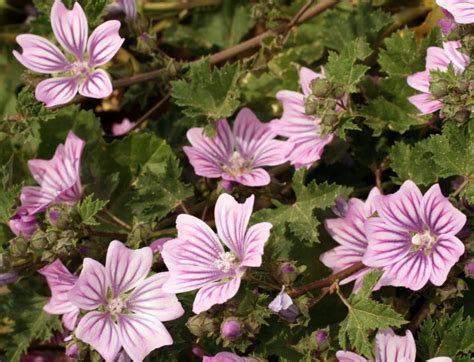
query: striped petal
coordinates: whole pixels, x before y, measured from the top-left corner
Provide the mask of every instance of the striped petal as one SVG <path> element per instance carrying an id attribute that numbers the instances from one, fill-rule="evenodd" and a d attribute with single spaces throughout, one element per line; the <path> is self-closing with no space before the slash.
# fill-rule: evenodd
<path id="1" fill-rule="evenodd" d="M 221 177 L 224 172 L 219 162 L 208 153 L 192 147 L 184 146 L 183 149 L 190 163 L 193 167 L 196 175 L 211 178 L 216 178 Z"/>
<path id="2" fill-rule="evenodd" d="M 443 195 L 439 186 L 439 184 L 435 184 L 427 191 L 423 197 L 421 207 L 423 214 L 422 214 L 424 222 L 429 227 L 430 231 L 436 235 L 446 234 L 455 235 L 462 229 L 466 222 L 466 216 L 452 205 L 448 198 Z"/>
<path id="3" fill-rule="evenodd" d="M 119 32 L 120 26 L 120 22 L 116 20 L 111 20 L 105 22 L 97 27 L 90 36 L 87 46 L 89 61 L 88 63 L 89 67 L 96 67 L 104 64 L 111 60 L 121 47 L 124 41 L 124 39 L 120 37 Z"/>
<path id="4" fill-rule="evenodd" d="M 153 350 L 173 343 L 173 339 L 163 324 L 158 319 L 146 314 L 142 314 L 122 315 L 124 314 L 118 316 L 118 326 L 121 344 L 130 358 L 134 361 L 143 361 L 146 356 Z"/>
<path id="5" fill-rule="evenodd" d="M 241 279 L 239 277 L 235 277 L 229 281 L 223 282 L 219 282 L 213 283 L 200 289 L 196 295 L 193 305 L 193 312 L 197 314 L 201 313 L 208 310 L 215 305 L 224 303 L 230 299 L 235 296 L 240 286 Z"/>
<path id="6" fill-rule="evenodd" d="M 139 284 L 137 286 L 127 300 L 127 308 L 138 314 L 147 314 L 156 318 L 160 321 L 167 321 L 174 320 L 180 317 L 184 314 L 184 310 L 175 295 L 164 292 L 162 288 L 165 281 L 169 279 L 169 273 L 165 272 L 162 272 L 145 279 Z"/>
<path id="7" fill-rule="evenodd" d="M 222 177 L 225 181 L 234 181 L 243 185 L 251 187 L 256 187 L 268 185 L 271 181 L 271 177 L 267 171 L 261 168 L 252 169 L 252 170 L 245 174 L 235 176 L 227 174 L 223 174 Z"/>
<path id="8" fill-rule="evenodd" d="M 457 72 L 462 73 L 470 61 L 469 56 L 457 50 L 463 46 L 460 41 L 456 41 L 443 42 L 443 47 L 445 51 L 447 56 L 450 60 L 454 67 Z"/>
<path id="9" fill-rule="evenodd" d="M 113 87 L 111 81 L 107 72 L 101 69 L 97 69 L 92 73 L 87 76 L 84 82 L 80 85 L 79 89 L 79 93 L 84 96 L 99 99 L 107 97 L 112 93 Z"/>
<path id="10" fill-rule="evenodd" d="M 356 354 L 356 353 L 344 351 L 339 351 L 336 353 L 336 357 L 338 361 L 339 362 L 367 362 L 367 359 L 366 359 L 361 356 Z"/>
<path id="11" fill-rule="evenodd" d="M 56 38 L 63 48 L 73 55 L 79 60 L 83 60 L 84 53 L 86 46 L 88 34 L 88 24 L 86 16 L 81 6 L 78 2 L 75 2 L 72 10 L 67 9 L 61 0 L 55 0 L 51 12 L 51 25 Z"/>
<path id="12" fill-rule="evenodd" d="M 127 21 L 135 21 L 137 17 L 137 7 L 136 0 L 117 0 L 117 3 L 126 16 Z"/>
<path id="13" fill-rule="evenodd" d="M 107 253 L 105 268 L 109 285 L 111 286 L 113 299 L 132 289 L 145 279 L 151 268 L 153 255 L 151 248 L 147 247 L 135 250 L 128 248 L 119 241 L 115 240 L 110 243 Z"/>
<path id="14" fill-rule="evenodd" d="M 71 302 L 78 307 L 85 310 L 90 310 L 97 309 L 99 306 L 107 304 L 107 289 L 108 289 L 106 273 L 104 266 L 95 260 L 86 257 L 83 262 L 83 268 L 78 280 L 68 293 L 68 297 Z"/>
<path id="15" fill-rule="evenodd" d="M 253 156 L 253 161 L 252 166 L 255 167 L 270 166 L 274 166 L 282 164 L 288 161 L 288 155 L 292 152 L 294 145 L 290 142 L 286 141 L 274 140 L 275 139 L 268 141 L 261 145 Z"/>
<path id="16" fill-rule="evenodd" d="M 453 16 L 456 22 L 460 24 L 470 24 L 474 23 L 474 0 L 436 0 L 437 4 L 443 8 L 449 11 Z"/>
<path id="17" fill-rule="evenodd" d="M 107 362 L 113 362 L 118 354 L 121 347 L 119 330 L 108 313 L 92 311 L 82 317 L 75 331 L 75 336 L 84 342 L 91 345 L 104 359 Z"/>
<path id="18" fill-rule="evenodd" d="M 300 93 L 292 91 L 280 91 L 276 94 L 276 98 L 283 104 L 283 114 L 279 120 L 272 121 L 271 125 L 274 132 L 282 136 L 288 137 L 305 132 L 311 132 L 315 130 L 315 117 L 306 115 L 305 112 L 304 95 Z"/>
<path id="19" fill-rule="evenodd" d="M 430 256 L 431 260 L 431 273 L 430 280 L 434 285 L 439 286 L 443 284 L 446 280 L 449 272 L 454 265 L 464 253 L 465 249 L 464 245 L 457 237 L 450 235 L 443 235 L 438 238 Z"/>
<path id="20" fill-rule="evenodd" d="M 442 71 L 446 71 L 451 61 L 444 49 L 439 47 L 430 47 L 427 49 L 426 64 L 426 70 L 428 71 L 437 70 Z"/>
<path id="21" fill-rule="evenodd" d="M 55 196 L 56 195 L 44 190 L 40 187 L 34 186 L 27 186 L 22 188 L 20 199 L 22 206 L 28 213 L 32 215 L 36 213 L 45 211 L 49 205 L 54 202 Z"/>
<path id="22" fill-rule="evenodd" d="M 16 37 L 16 41 L 22 48 L 22 52 L 21 54 L 16 51 L 12 51 L 14 55 L 19 62 L 27 68 L 38 73 L 48 74 L 67 71 L 72 67 L 70 63 L 56 46 L 48 40 L 39 36 L 31 34 L 23 34 Z"/>
<path id="23" fill-rule="evenodd" d="M 433 113 L 441 109 L 443 104 L 441 101 L 434 99 L 431 93 L 424 93 L 415 95 L 408 98 L 409 102 L 411 103 L 421 111 L 420 115 L 424 115 Z"/>
<path id="24" fill-rule="evenodd" d="M 45 103 L 46 107 L 53 107 L 59 105 L 65 104 L 71 101 L 78 92 L 79 84 L 79 77 L 57 77 L 44 80 L 39 83 L 35 90 L 35 95 L 36 99 L 44 103 Z"/>
<path id="25" fill-rule="evenodd" d="M 238 203 L 230 194 L 221 194 L 216 202 L 215 211 L 215 217 L 217 232 L 222 241 L 236 254 L 241 261 L 244 260 L 246 247 L 245 241 L 248 223 L 253 210 L 254 200 L 254 195 L 250 196 L 243 204 Z"/>
<path id="26" fill-rule="evenodd" d="M 430 91 L 430 75 L 429 71 L 425 70 L 426 71 L 418 72 L 407 77 L 407 83 L 413 88 L 417 90 L 425 93 L 429 93 Z"/>
<path id="27" fill-rule="evenodd" d="M 264 251 L 264 247 L 270 236 L 270 231 L 273 225 L 267 222 L 263 222 L 254 225 L 248 229 L 245 236 L 244 247 L 244 256 L 241 262 L 241 266 L 253 267 L 257 267 L 261 266 L 262 262 L 262 256 Z"/>
<path id="28" fill-rule="evenodd" d="M 376 336 L 376 344 L 375 353 L 376 361 L 381 362 L 415 362 L 416 354 L 416 345 L 412 333 L 407 329 L 405 336 L 398 336 L 390 328 L 385 330 L 379 330 Z"/>
<path id="29" fill-rule="evenodd" d="M 391 226 L 399 230 L 414 231 L 422 231 L 423 227 L 423 220 L 421 210 L 422 193 L 413 181 L 408 180 L 404 182 L 400 188 L 396 193 L 386 196 L 377 196 L 374 201 L 376 206 L 377 212 L 384 221 Z"/>

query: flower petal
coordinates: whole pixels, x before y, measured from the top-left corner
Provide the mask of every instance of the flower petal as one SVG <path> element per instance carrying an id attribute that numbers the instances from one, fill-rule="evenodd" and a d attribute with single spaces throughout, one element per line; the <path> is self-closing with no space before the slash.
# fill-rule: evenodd
<path id="1" fill-rule="evenodd" d="M 274 166 L 282 164 L 288 161 L 288 155 L 292 152 L 294 145 L 290 142 L 286 141 L 274 140 L 269 140 L 263 146 L 262 144 L 253 157 L 252 167 L 256 167 L 269 166 Z"/>
<path id="2" fill-rule="evenodd" d="M 136 0 L 117 0 L 117 3 L 126 16 L 127 21 L 135 21 L 137 17 L 137 9 Z"/>
<path id="3" fill-rule="evenodd" d="M 83 268 L 78 280 L 68 293 L 68 298 L 73 304 L 82 309 L 91 310 L 98 308 L 99 306 L 107 304 L 107 280 L 104 266 L 95 260 L 86 257 L 83 262 Z"/>
<path id="4" fill-rule="evenodd" d="M 218 161 L 209 154 L 202 151 L 194 147 L 184 146 L 183 149 L 190 163 L 193 167 L 196 175 L 211 178 L 217 178 L 222 176 L 223 172 L 222 168 Z"/>
<path id="5" fill-rule="evenodd" d="M 409 102 L 411 103 L 421 111 L 420 115 L 424 115 L 434 113 L 442 108 L 442 102 L 436 99 L 433 99 L 432 93 L 423 93 L 412 96 L 408 98 Z"/>
<path id="6" fill-rule="evenodd" d="M 107 279 L 112 291 L 113 299 L 132 289 L 145 279 L 151 268 L 153 255 L 151 248 L 147 247 L 135 250 L 128 248 L 119 241 L 115 240 L 109 244 L 106 259 L 106 267 Z"/>
<path id="7" fill-rule="evenodd" d="M 456 71 L 459 73 L 463 72 L 466 67 L 469 64 L 470 58 L 466 55 L 457 50 L 462 47 L 461 41 L 449 41 L 443 43 L 443 47 L 448 57 L 452 63 Z M 473 7 L 474 9 L 474 5 L 473 3 Z"/>
<path id="8" fill-rule="evenodd" d="M 84 342 L 91 345 L 105 360 L 107 362 L 113 362 L 120 350 L 121 346 L 118 328 L 112 320 L 108 313 L 94 311 L 88 313 L 82 317 L 75 331 L 75 336 Z"/>
<path id="9" fill-rule="evenodd" d="M 312 94 L 312 88 L 311 84 L 313 80 L 318 79 L 325 79 L 324 70 L 323 68 L 321 73 L 319 73 L 315 72 L 310 69 L 305 67 L 301 67 L 299 71 L 299 83 L 304 95 L 308 96 Z"/>
<path id="10" fill-rule="evenodd" d="M 408 329 L 405 336 L 398 336 L 390 329 L 385 330 L 379 330 L 376 336 L 376 340 L 375 357 L 377 361 L 390 362 L 401 362 L 402 360 L 408 362 L 414 362 L 416 357 L 416 345 L 412 334 Z"/>
<path id="11" fill-rule="evenodd" d="M 404 182 L 400 188 L 396 193 L 389 195 L 376 197 L 374 201 L 378 213 L 385 222 L 399 230 L 414 231 L 423 231 L 423 220 L 421 210 L 422 193 L 413 181 L 408 180 Z"/>
<path id="12" fill-rule="evenodd" d="M 427 49 L 426 64 L 426 70 L 428 71 L 437 70 L 442 71 L 446 71 L 451 61 L 443 48 L 437 47 L 430 47 Z"/>
<path id="13" fill-rule="evenodd" d="M 256 187 L 268 185 L 271 181 L 271 177 L 267 171 L 261 168 L 256 168 L 245 174 L 237 176 L 226 174 L 222 175 L 223 180 L 228 181 L 234 181 L 243 185 L 251 187 Z"/>
<path id="14" fill-rule="evenodd" d="M 460 24 L 470 24 L 474 23 L 474 1 L 470 0 L 436 0 L 437 4 L 450 12 L 453 16 L 456 22 Z"/>
<path id="15" fill-rule="evenodd" d="M 273 226 L 271 223 L 266 222 L 262 222 L 254 225 L 248 229 L 245 236 L 244 247 L 244 257 L 241 263 L 242 266 L 255 267 L 261 266 L 262 262 L 262 256 L 264 251 L 264 247 L 270 236 L 270 231 Z"/>
<path id="16" fill-rule="evenodd" d="M 386 223 L 379 217 L 374 217 L 367 220 L 364 227 L 368 242 L 367 249 L 362 260 L 365 265 L 373 267 L 384 267 L 392 264 L 404 257 L 409 252 L 411 245 L 411 235 L 407 232 L 398 230 L 391 225 Z"/>
<path id="17" fill-rule="evenodd" d="M 426 93 L 430 93 L 430 74 L 428 70 L 424 70 L 426 71 L 418 72 L 407 77 L 407 83 L 413 88 L 419 91 Z"/>
<path id="18" fill-rule="evenodd" d="M 40 101 L 45 103 L 46 107 L 52 107 L 63 104 L 67 103 L 72 100 L 77 93 L 79 86 L 79 77 L 58 77 L 44 80 L 39 83 L 35 90 L 35 95 L 36 99 Z"/>
<path id="19" fill-rule="evenodd" d="M 151 315 L 161 321 L 165 321 L 174 320 L 180 317 L 184 314 L 184 310 L 175 295 L 164 292 L 162 288 L 164 283 L 169 279 L 169 273 L 165 272 L 162 272 L 145 279 L 136 287 L 127 300 L 127 308 L 131 310 L 135 313 Z"/>
<path id="20" fill-rule="evenodd" d="M 119 31 L 121 25 L 119 21 L 115 20 L 110 20 L 103 23 L 96 28 L 91 35 L 88 42 L 87 47 L 89 57 L 89 61 L 88 63 L 89 67 L 96 67 L 104 64 L 111 60 L 118 51 L 124 42 L 124 38 L 120 38 Z"/>
<path id="21" fill-rule="evenodd" d="M 146 314 L 139 314 L 125 315 L 121 314 L 118 318 L 118 327 L 120 335 L 120 341 L 127 353 L 133 361 L 142 361 L 153 350 L 173 343 L 173 339 L 163 324 L 158 319 Z"/>
<path id="22" fill-rule="evenodd" d="M 431 359 L 430 359 L 425 362 L 452 362 L 452 359 L 449 357 L 436 357 Z"/>
<path id="23" fill-rule="evenodd" d="M 213 283 L 200 289 L 196 295 L 193 305 L 193 312 L 197 314 L 208 310 L 214 305 L 223 303 L 234 297 L 238 290 L 240 286 L 241 279 L 239 277 L 235 277 L 229 281 Z"/>
<path id="24" fill-rule="evenodd" d="M 366 359 L 361 356 L 356 354 L 357 353 L 342 351 L 338 351 L 336 354 L 336 358 L 337 358 L 339 362 L 367 362 L 367 359 Z"/>
<path id="25" fill-rule="evenodd" d="M 423 217 L 425 224 L 427 224 L 431 232 L 437 235 L 444 234 L 456 235 L 466 223 L 466 216 L 452 205 L 448 198 L 443 195 L 439 186 L 439 184 L 435 184 L 427 191 L 423 197 L 421 207 L 423 211 Z"/>
<path id="26" fill-rule="evenodd" d="M 72 67 L 70 63 L 56 46 L 48 40 L 39 36 L 31 34 L 23 34 L 16 37 L 16 41 L 22 48 L 22 52 L 21 54 L 16 51 L 12 51 L 14 55 L 19 62 L 27 68 L 38 73 L 48 74 L 67 71 Z"/>
<path id="27" fill-rule="evenodd" d="M 99 99 L 107 97 L 112 94 L 113 88 L 111 81 L 107 72 L 101 69 L 97 69 L 91 74 L 87 75 L 85 81 L 80 85 L 79 89 L 79 93 L 84 96 Z"/>
<path id="28" fill-rule="evenodd" d="M 305 114 L 305 110 L 304 95 L 297 92 L 283 90 L 285 91 L 280 91 L 276 94 L 276 98 L 283 104 L 283 114 L 279 120 L 272 121 L 271 126 L 273 131 L 278 134 L 287 137 L 304 132 L 311 132 L 315 130 L 315 116 L 310 116 Z"/>
<path id="29" fill-rule="evenodd" d="M 434 285 L 439 286 L 443 284 L 446 280 L 450 270 L 463 254 L 464 254 L 465 248 L 464 244 L 456 237 L 451 235 L 442 235 L 437 240 L 432 250 L 431 257 L 432 264 L 430 280 Z"/>
<path id="30" fill-rule="evenodd" d="M 230 194 L 221 194 L 216 202 L 215 211 L 215 217 L 217 232 L 222 241 L 236 254 L 241 262 L 245 257 L 246 246 L 245 241 L 248 223 L 253 210 L 254 200 L 254 196 L 252 195 L 246 199 L 245 203 L 241 204 L 234 199 Z"/>
<path id="31" fill-rule="evenodd" d="M 20 198 L 22 206 L 28 213 L 32 215 L 41 212 L 45 211 L 50 204 L 54 201 L 55 195 L 48 191 L 44 190 L 40 187 L 34 186 L 27 186 L 22 188 Z"/>
<path id="32" fill-rule="evenodd" d="M 51 12 L 51 25 L 56 38 L 63 48 L 73 55 L 79 60 L 83 60 L 84 53 L 86 46 L 88 34 L 88 24 L 86 16 L 81 6 L 78 2 L 75 2 L 72 10 L 67 9 L 61 0 L 55 0 Z"/>

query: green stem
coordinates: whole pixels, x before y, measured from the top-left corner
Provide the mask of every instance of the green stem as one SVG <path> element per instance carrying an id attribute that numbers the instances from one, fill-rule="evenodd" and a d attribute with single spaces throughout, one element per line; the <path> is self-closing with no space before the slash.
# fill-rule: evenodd
<path id="1" fill-rule="evenodd" d="M 149 2 L 144 4 L 142 8 L 146 11 L 164 11 L 183 10 L 190 9 L 195 7 L 208 6 L 219 5 L 221 2 L 221 0 L 195 0 L 193 1 L 189 1 L 183 2 L 185 1 L 169 2 Z"/>

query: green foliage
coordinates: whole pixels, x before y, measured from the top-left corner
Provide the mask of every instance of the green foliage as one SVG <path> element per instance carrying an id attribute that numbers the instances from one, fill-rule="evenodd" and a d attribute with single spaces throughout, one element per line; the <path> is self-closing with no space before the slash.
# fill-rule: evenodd
<path id="1" fill-rule="evenodd" d="M 256 213 L 256 219 L 272 222 L 275 232 L 283 232 L 286 226 L 299 238 L 310 243 L 319 243 L 317 226 L 320 224 L 313 212 L 316 209 L 324 209 L 330 207 L 334 202 L 337 196 L 346 196 L 351 192 L 350 188 L 334 184 L 323 183 L 317 184 L 314 180 L 307 185 L 304 184 L 304 179 L 305 171 L 302 170 L 295 173 L 292 181 L 294 191 L 296 195 L 296 201 L 290 205 L 283 204 L 274 199 L 273 202 L 276 208 L 263 210 Z"/>
<path id="2" fill-rule="evenodd" d="M 209 62 L 206 58 L 191 65 L 189 72 L 189 80 L 180 80 L 172 82 L 172 95 L 178 105 L 185 107 L 183 112 L 190 117 L 203 116 L 207 117 L 209 120 L 214 121 L 220 118 L 231 116 L 240 104 L 238 99 L 240 93 L 236 85 L 240 72 L 238 63 L 224 65 L 222 68 L 211 70 Z"/>
<path id="3" fill-rule="evenodd" d="M 417 351 L 419 356 L 424 360 L 440 356 L 447 356 L 452 357 L 454 361 L 461 361 L 474 353 L 474 322 L 470 316 L 464 317 L 464 310 L 462 309 L 450 315 L 446 315 L 440 318 L 435 320 L 430 316 L 426 319 L 420 329 L 418 338 Z"/>
<path id="4" fill-rule="evenodd" d="M 356 294 L 351 295 L 348 299 L 341 297 L 348 309 L 349 313 L 347 317 L 340 323 L 339 340 L 340 345 L 344 350 L 348 350 L 347 339 L 348 336 L 351 346 L 360 353 L 370 358 L 373 356 L 373 348 L 368 337 L 370 331 L 391 327 L 399 327 L 406 323 L 402 316 L 396 312 L 388 305 L 377 302 L 370 298 L 371 293 L 382 273 L 380 272 L 372 272 L 364 277 L 363 284 L 361 290 Z"/>
<path id="5" fill-rule="evenodd" d="M 6 339 L 2 344 L 6 351 L 6 359 L 9 361 L 20 361 L 21 356 L 28 348 L 33 341 L 46 342 L 50 340 L 54 331 L 62 331 L 62 327 L 61 320 L 56 316 L 48 314 L 43 311 L 43 307 L 46 303 L 48 298 L 38 295 L 34 288 L 18 285 L 14 285 L 10 287 L 10 292 L 6 294 L 0 295 L 0 315 L 5 318 L 13 322 L 11 328 L 13 328 L 13 333 L 8 334 Z M 3 323 L 7 320 L 2 320 Z"/>
<path id="6" fill-rule="evenodd" d="M 108 201 L 101 200 L 93 198 L 93 195 L 87 195 L 78 205 L 78 211 L 81 218 L 83 224 L 88 225 L 96 225 L 100 224 L 96 221 L 95 216 L 100 211 L 107 205 Z"/>

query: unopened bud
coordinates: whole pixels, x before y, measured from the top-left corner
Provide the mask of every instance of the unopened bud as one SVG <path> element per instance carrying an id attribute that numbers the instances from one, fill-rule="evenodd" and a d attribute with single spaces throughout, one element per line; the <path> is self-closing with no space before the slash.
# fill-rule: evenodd
<path id="1" fill-rule="evenodd" d="M 234 318 L 229 318 L 225 320 L 224 321 L 221 326 L 221 334 L 223 338 L 230 340 L 236 340 L 242 335 L 241 324 L 239 320 Z"/>
<path id="2" fill-rule="evenodd" d="M 30 244 L 32 248 L 36 250 L 40 250 L 45 249 L 48 245 L 49 244 L 48 240 L 47 235 L 44 231 L 38 230 L 38 231 L 34 233 L 30 240 Z"/>
<path id="3" fill-rule="evenodd" d="M 446 79 L 439 78 L 432 81 L 431 80 L 430 87 L 430 91 L 432 95 L 436 98 L 441 98 L 447 95 L 448 93 L 448 89 L 449 83 Z"/>
<path id="4" fill-rule="evenodd" d="M 294 282 L 298 275 L 298 272 L 296 267 L 293 263 L 289 262 L 284 262 L 279 265 L 277 270 L 276 277 L 282 284 L 287 285 L 288 285 Z"/>
<path id="5" fill-rule="evenodd" d="M 10 271 L 11 266 L 11 262 L 9 257 L 5 254 L 0 254 L 0 273 L 4 273 Z"/>
<path id="6" fill-rule="evenodd" d="M 311 82 L 312 89 L 312 94 L 316 97 L 320 98 L 324 98 L 328 96 L 331 92 L 332 87 L 331 83 L 328 80 L 324 79 L 316 79 Z"/>
<path id="7" fill-rule="evenodd" d="M 346 94 L 344 89 L 341 87 L 335 87 L 332 92 L 333 97 L 337 99 L 342 99 L 345 95 Z"/>
<path id="8" fill-rule="evenodd" d="M 66 349 L 66 355 L 71 358 L 78 358 L 79 356 L 79 350 L 77 344 L 73 343 L 75 344 L 69 345 Z"/>
<path id="9" fill-rule="evenodd" d="M 11 240 L 10 243 L 10 251 L 12 256 L 15 257 L 22 257 L 26 255 L 28 248 L 28 244 L 26 240 L 21 237 L 17 237 L 17 238 Z"/>
<path id="10" fill-rule="evenodd" d="M 305 114 L 310 115 L 314 115 L 318 110 L 318 103 L 314 100 L 309 99 L 305 101 Z"/>
<path id="11" fill-rule="evenodd" d="M 315 335 L 316 342 L 319 344 L 321 344 L 327 341 L 328 337 L 328 335 L 327 331 L 323 330 L 318 330 Z"/>
<path id="12" fill-rule="evenodd" d="M 461 123 L 465 122 L 468 118 L 470 114 L 470 112 L 465 109 L 461 109 L 454 114 L 453 119 L 455 121 L 459 123 Z"/>
<path id="13" fill-rule="evenodd" d="M 215 320 L 204 313 L 189 318 L 186 324 L 188 328 L 192 334 L 198 337 L 204 337 L 209 335 L 217 331 L 219 327 Z"/>
<path id="14" fill-rule="evenodd" d="M 205 354 L 204 350 L 199 346 L 198 345 L 194 345 L 192 348 L 192 352 L 195 356 L 199 358 L 203 358 Z"/>
<path id="15" fill-rule="evenodd" d="M 469 260 L 471 261 L 467 262 L 466 267 L 467 273 L 469 277 L 474 278 L 474 260 Z"/>

